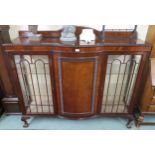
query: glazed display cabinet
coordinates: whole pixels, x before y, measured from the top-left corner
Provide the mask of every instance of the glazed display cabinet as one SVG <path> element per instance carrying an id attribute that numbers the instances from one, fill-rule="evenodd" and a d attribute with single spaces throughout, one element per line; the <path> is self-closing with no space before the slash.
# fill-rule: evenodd
<path id="1" fill-rule="evenodd" d="M 146 61 L 149 57 L 150 51 L 150 46 L 138 40 L 136 30 L 128 31 L 101 31 L 93 30 L 96 37 L 95 42 L 88 43 L 80 41 L 79 37 L 82 31 L 86 27 L 76 27 L 76 35 L 78 39 L 75 43 L 69 44 L 61 43 L 60 39 L 61 31 L 51 31 L 45 32 L 39 31 L 38 33 L 42 35 L 42 39 L 38 41 L 30 41 L 28 37 L 29 32 L 23 31 L 19 32 L 19 37 L 9 44 L 3 44 L 3 51 L 6 56 L 10 79 L 13 84 L 13 89 L 19 101 L 19 106 L 22 113 L 22 121 L 24 121 L 24 127 L 28 127 L 28 123 L 27 119 L 31 116 L 58 116 L 73 119 L 90 118 L 96 116 L 104 116 L 123 117 L 128 118 L 127 127 L 131 127 L 131 122 L 133 119 L 133 111 L 136 105 L 138 104 L 141 91 L 143 76 L 143 71 Z"/>

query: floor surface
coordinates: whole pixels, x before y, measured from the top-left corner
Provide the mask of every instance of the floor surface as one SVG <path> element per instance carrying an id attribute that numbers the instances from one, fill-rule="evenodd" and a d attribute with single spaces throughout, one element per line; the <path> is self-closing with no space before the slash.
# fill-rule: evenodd
<path id="1" fill-rule="evenodd" d="M 26 129 L 22 127 L 23 123 L 21 120 L 21 116 L 19 115 L 8 115 L 10 116 L 3 115 L 0 119 L 0 130 L 151 130 L 155 130 L 155 126 L 141 126 L 140 128 L 136 128 L 133 121 L 132 127 L 133 128 L 129 129 L 126 128 L 126 124 L 127 120 L 126 119 L 117 117 L 117 118 L 106 117 L 94 118 L 82 120 L 71 120 L 63 119 L 55 117 L 32 117 L 29 121 L 30 124 L 28 128 L 26 128 Z M 145 118 L 148 121 L 154 121 L 155 123 L 155 116 L 149 116 Z"/>

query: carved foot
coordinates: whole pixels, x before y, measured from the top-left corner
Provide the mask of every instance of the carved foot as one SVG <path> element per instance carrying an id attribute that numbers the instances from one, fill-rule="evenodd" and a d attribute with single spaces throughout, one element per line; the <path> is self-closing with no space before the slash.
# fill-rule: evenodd
<path id="1" fill-rule="evenodd" d="M 130 129 L 131 127 L 132 129 L 132 126 L 133 118 L 129 118 L 127 123 L 126 126 L 126 127 Z"/>
<path id="2" fill-rule="evenodd" d="M 144 116 L 139 116 L 136 121 L 136 127 L 139 128 L 141 124 L 144 120 Z"/>
<path id="3" fill-rule="evenodd" d="M 30 125 L 28 123 L 27 120 L 28 119 L 31 117 L 24 117 L 24 115 L 21 119 L 21 121 L 25 122 L 24 123 L 23 127 L 26 128 Z"/>

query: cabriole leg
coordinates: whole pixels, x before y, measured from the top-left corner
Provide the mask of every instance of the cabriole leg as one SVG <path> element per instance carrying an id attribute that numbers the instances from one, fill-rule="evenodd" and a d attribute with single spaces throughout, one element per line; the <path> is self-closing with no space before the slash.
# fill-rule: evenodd
<path id="1" fill-rule="evenodd" d="M 24 123 L 23 127 L 26 128 L 29 126 L 29 125 L 27 121 L 27 119 L 31 118 L 29 117 L 23 116 L 21 119 L 21 121 L 25 122 Z"/>
<path id="2" fill-rule="evenodd" d="M 143 117 L 142 115 L 138 117 L 136 121 L 136 127 L 139 128 L 141 124 L 144 120 L 144 115 Z"/>

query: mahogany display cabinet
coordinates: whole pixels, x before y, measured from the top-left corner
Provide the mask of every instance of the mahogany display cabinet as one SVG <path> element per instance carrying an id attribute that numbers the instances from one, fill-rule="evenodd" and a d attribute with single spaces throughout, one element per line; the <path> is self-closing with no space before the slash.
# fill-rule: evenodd
<path id="1" fill-rule="evenodd" d="M 82 30 L 87 28 L 76 26 L 76 35 L 78 39 L 76 43 L 68 44 L 61 43 L 59 39 L 62 31 L 38 31 L 39 34 L 42 34 L 42 39 L 39 41 L 30 41 L 28 37 L 30 32 L 24 31 L 19 31 L 19 37 L 10 43 L 6 44 L 3 44 L 3 51 L 6 57 L 7 65 L 11 82 L 13 85 L 13 89 L 19 101 L 19 107 L 22 114 L 22 120 L 24 123 L 24 127 L 28 127 L 28 123 L 27 119 L 31 116 L 58 116 L 73 119 L 90 118 L 96 116 L 104 116 L 123 117 L 128 118 L 127 127 L 131 127 L 131 122 L 133 119 L 133 111 L 138 102 L 141 91 L 143 76 L 143 71 L 146 60 L 148 60 L 151 48 L 149 45 L 137 39 L 137 34 L 135 30 L 131 31 L 106 31 L 104 32 L 93 29 L 96 39 L 94 42 L 87 43 L 79 40 Z"/>

